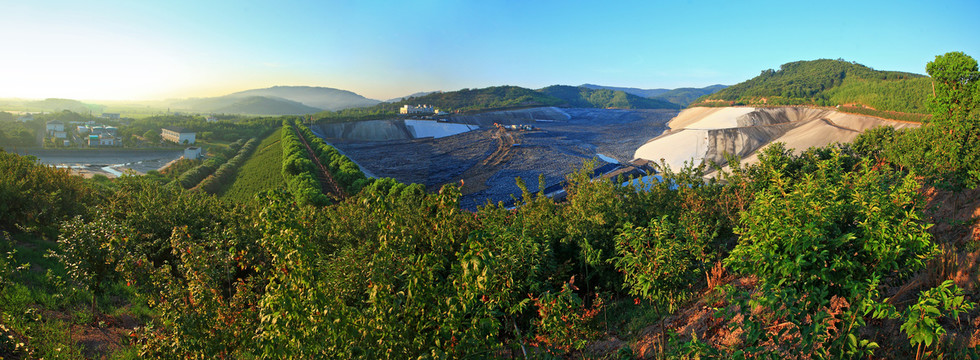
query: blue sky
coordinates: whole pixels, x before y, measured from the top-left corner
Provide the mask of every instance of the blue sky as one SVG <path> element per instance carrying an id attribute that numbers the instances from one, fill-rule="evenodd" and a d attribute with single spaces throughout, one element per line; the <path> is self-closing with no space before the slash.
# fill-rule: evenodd
<path id="1" fill-rule="evenodd" d="M 925 64 L 939 54 L 958 50 L 980 59 L 980 20 L 980 1 L 874 1 L 771 2 L 759 1 L 639 1 L 621 2 L 575 1 L 183 1 L 36 0 L 15 2 L 0 0 L 0 97 L 102 99 L 145 99 L 221 95 L 240 90 L 278 85 L 324 86 L 351 90 L 372 98 L 385 99 L 422 91 L 513 85 L 535 88 L 556 84 L 578 85 L 584 83 L 645 88 L 700 87 L 719 83 L 733 84 L 790 61 L 840 57 L 879 69 L 924 73 Z"/>

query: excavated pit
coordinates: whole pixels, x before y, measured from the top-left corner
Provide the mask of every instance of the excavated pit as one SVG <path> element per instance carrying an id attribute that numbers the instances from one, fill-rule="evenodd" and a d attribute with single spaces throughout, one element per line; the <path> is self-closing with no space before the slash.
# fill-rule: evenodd
<path id="1" fill-rule="evenodd" d="M 522 178 L 532 192 L 539 189 L 538 177 L 543 175 L 545 188 L 564 182 L 565 175 L 581 167 L 585 161 L 595 158 L 599 167 L 612 162 L 627 162 L 633 159 L 634 150 L 649 139 L 665 131 L 667 122 L 677 114 L 675 110 L 562 109 L 548 107 L 452 116 L 442 123 L 475 128 L 452 136 L 416 138 L 408 127 L 397 120 L 379 120 L 340 124 L 326 124 L 315 126 L 315 132 L 340 150 L 365 169 L 380 177 L 391 177 L 401 182 L 423 184 L 431 191 L 449 183 L 463 184 L 462 207 L 470 209 L 491 202 L 510 201 L 513 194 L 519 196 L 520 190 L 515 183 L 516 176 Z M 522 131 L 498 129 L 495 125 L 531 125 L 535 129 Z"/>

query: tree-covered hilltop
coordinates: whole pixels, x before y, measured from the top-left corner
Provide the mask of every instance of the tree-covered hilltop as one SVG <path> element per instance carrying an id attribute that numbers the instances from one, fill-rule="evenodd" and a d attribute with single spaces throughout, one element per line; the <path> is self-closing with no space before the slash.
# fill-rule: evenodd
<path id="1" fill-rule="evenodd" d="M 500 108 L 535 106 L 555 106 L 563 104 L 561 100 L 530 89 L 514 86 L 495 86 L 481 89 L 464 89 L 450 92 L 434 93 L 414 98 L 407 99 L 394 103 L 398 107 L 405 105 L 426 104 L 450 111 L 482 110 Z"/>
<path id="2" fill-rule="evenodd" d="M 577 87 L 562 85 L 554 85 L 538 90 L 540 92 L 561 99 L 569 106 L 573 107 L 592 108 L 644 109 L 678 109 L 682 106 L 667 101 L 642 97 L 617 90 L 603 89 L 593 89 L 585 87 Z"/>
<path id="3" fill-rule="evenodd" d="M 443 112 L 459 112 L 488 111 L 520 107 L 553 106 L 595 108 L 656 109 L 677 109 L 681 106 L 661 100 L 643 98 L 622 91 L 555 85 L 543 89 L 535 90 L 514 86 L 499 86 L 476 89 L 465 89 L 454 91 L 429 93 L 421 96 L 404 98 L 396 102 L 387 102 L 368 107 L 341 110 L 336 112 L 326 111 L 312 115 L 315 119 L 326 121 L 345 121 L 369 119 L 397 115 L 400 108 L 405 105 L 431 105 Z"/>
<path id="4" fill-rule="evenodd" d="M 442 112 L 454 112 L 483 111 L 519 107 L 548 106 L 559 106 L 565 104 L 563 100 L 530 89 L 514 86 L 495 86 L 478 89 L 463 89 L 455 91 L 431 93 L 421 96 L 404 98 L 399 101 L 381 103 L 374 106 L 341 110 L 336 112 L 326 111 L 314 114 L 313 118 L 329 121 L 343 121 L 367 119 L 375 119 L 379 117 L 398 115 L 400 107 L 407 105 L 430 105 Z"/>
<path id="5" fill-rule="evenodd" d="M 686 106 L 700 97 L 706 95 L 713 94 L 723 89 L 727 88 L 727 86 L 718 84 L 719 85 L 713 85 L 702 88 L 677 88 L 652 97 L 654 99 L 658 99 L 681 105 L 682 106 Z"/>
<path id="6" fill-rule="evenodd" d="M 928 113 L 925 107 L 931 92 L 928 76 L 902 72 L 875 70 L 863 65 L 842 60 L 821 59 L 810 61 L 800 61 L 784 64 L 777 70 L 770 69 L 762 71 L 759 76 L 724 89 L 716 93 L 702 97 L 696 100 L 693 105 L 730 104 L 755 105 L 793 105 L 808 104 L 826 106 L 858 104 L 885 111 Z"/>

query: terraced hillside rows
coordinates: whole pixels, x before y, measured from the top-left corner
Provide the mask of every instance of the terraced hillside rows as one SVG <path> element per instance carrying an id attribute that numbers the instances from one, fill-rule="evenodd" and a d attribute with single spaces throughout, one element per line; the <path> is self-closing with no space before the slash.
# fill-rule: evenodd
<path id="1" fill-rule="evenodd" d="M 246 160 L 239 170 L 234 181 L 219 194 L 222 199 L 241 202 L 247 201 L 259 193 L 267 190 L 284 189 L 284 180 L 282 176 L 282 149 L 280 145 L 281 131 L 275 131 L 260 142 L 253 155 Z"/>
<path id="2" fill-rule="evenodd" d="M 216 194 L 232 182 L 237 171 L 250 156 L 259 143 L 257 138 L 253 138 L 243 145 L 235 156 L 223 164 L 210 175 L 200 182 L 194 189 L 206 192 L 212 194 Z"/>
<path id="3" fill-rule="evenodd" d="M 241 139 L 229 145 L 227 151 L 220 152 L 205 161 L 200 165 L 189 170 L 181 174 L 177 179 L 179 185 L 185 189 L 191 189 L 196 187 L 206 178 L 211 175 L 228 160 L 230 156 L 226 153 L 237 153 L 244 144 L 244 139 Z"/>
<path id="4" fill-rule="evenodd" d="M 282 173 L 288 190 L 293 196 L 296 202 L 301 205 L 310 204 L 322 206 L 344 198 L 350 193 L 355 193 L 370 182 L 356 164 L 317 137 L 303 125 L 287 119 L 283 123 L 283 129 L 281 133 L 281 145 L 283 150 Z"/>

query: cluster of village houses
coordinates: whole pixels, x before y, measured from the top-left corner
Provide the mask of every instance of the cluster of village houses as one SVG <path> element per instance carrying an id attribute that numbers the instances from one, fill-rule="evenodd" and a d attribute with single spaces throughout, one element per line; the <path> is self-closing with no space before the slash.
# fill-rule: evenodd
<path id="1" fill-rule="evenodd" d="M 74 131 L 75 138 L 81 145 L 90 146 L 122 146 L 117 127 L 99 124 L 94 121 L 80 122 L 69 122 L 68 126 L 66 131 L 66 125 L 63 121 L 54 120 L 46 123 L 46 132 L 48 136 L 64 142 L 64 146 L 69 146 L 73 143 L 69 136 L 69 131 Z M 161 139 L 179 144 L 194 144 L 196 141 L 196 133 L 179 127 L 166 127 L 161 130 Z"/>
<path id="2" fill-rule="evenodd" d="M 97 123 L 94 121 L 86 122 L 69 122 L 68 129 L 73 130 L 77 136 L 76 140 L 87 146 L 113 146 L 122 145 L 118 135 L 118 128 Z M 46 131 L 48 136 L 63 142 L 65 146 L 70 146 L 72 141 L 69 137 L 69 133 L 66 129 L 66 125 L 63 121 L 54 120 L 46 123 Z"/>

